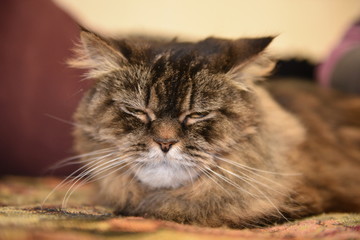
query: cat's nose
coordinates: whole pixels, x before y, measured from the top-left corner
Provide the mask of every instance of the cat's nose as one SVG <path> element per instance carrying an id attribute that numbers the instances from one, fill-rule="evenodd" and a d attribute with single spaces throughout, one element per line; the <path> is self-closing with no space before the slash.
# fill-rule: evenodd
<path id="1" fill-rule="evenodd" d="M 166 153 L 167 152 L 169 151 L 172 146 L 178 142 L 180 141 L 176 139 L 171 139 L 157 138 L 153 138 L 154 141 L 158 144 L 159 144 L 160 147 L 162 151 Z"/>

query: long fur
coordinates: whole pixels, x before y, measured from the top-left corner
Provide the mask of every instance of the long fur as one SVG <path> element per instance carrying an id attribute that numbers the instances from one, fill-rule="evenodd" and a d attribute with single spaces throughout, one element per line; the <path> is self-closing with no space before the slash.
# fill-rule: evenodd
<path id="1" fill-rule="evenodd" d="M 316 114 L 316 112 L 306 112 L 307 98 L 297 100 L 303 108 L 291 108 L 291 95 L 300 94 L 290 88 L 274 95 L 282 101 L 282 94 L 290 98 L 281 106 L 257 80 L 271 71 L 272 62 L 262 53 L 273 38 L 262 38 L 230 40 L 210 38 L 196 43 L 159 40 L 132 39 L 107 39 L 90 32 L 83 32 L 77 57 L 72 63 L 73 67 L 89 68 L 88 76 L 97 80 L 93 87 L 85 94 L 75 115 L 76 127 L 74 132 L 76 149 L 83 154 L 84 170 L 79 179 L 98 182 L 102 201 L 113 206 L 117 214 L 150 217 L 206 226 L 251 227 L 289 220 L 329 210 L 344 208 L 344 204 L 351 204 L 353 211 L 360 209 L 359 203 L 346 194 L 345 186 L 351 187 L 350 192 L 359 199 L 359 177 L 346 175 L 360 169 L 358 162 L 354 161 L 354 157 L 358 152 L 356 143 L 346 144 L 347 150 L 341 149 L 343 142 L 338 142 L 337 152 L 330 156 L 316 148 L 329 145 L 328 140 L 333 138 L 330 128 L 313 135 L 312 121 L 296 114 Z M 110 153 L 105 151 L 102 157 L 90 153 L 102 151 L 111 148 Z M 336 163 L 345 167 L 336 172 L 333 167 Z M 314 120 L 319 129 L 323 127 L 314 115 Z M 168 152 L 160 150 L 166 145 Z"/>

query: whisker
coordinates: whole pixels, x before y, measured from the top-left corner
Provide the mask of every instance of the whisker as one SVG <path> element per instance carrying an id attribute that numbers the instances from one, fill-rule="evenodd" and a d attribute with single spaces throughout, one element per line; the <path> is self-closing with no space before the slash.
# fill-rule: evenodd
<path id="1" fill-rule="evenodd" d="M 90 160 L 78 160 L 76 159 L 78 159 L 91 156 L 98 155 L 106 153 L 109 153 L 115 150 L 117 148 L 115 147 L 109 147 L 111 148 L 107 148 L 94 151 L 78 155 L 74 156 L 64 159 L 50 167 L 49 170 L 57 169 L 66 166 L 76 164 L 85 163 L 83 162 L 87 162 Z M 78 161 L 72 161 L 75 160 L 76 160 Z"/>
<path id="2" fill-rule="evenodd" d="M 72 178 L 75 174 L 92 165 L 98 164 L 97 163 L 97 161 L 99 161 L 108 156 L 110 156 L 114 154 L 115 153 L 111 153 L 106 155 L 92 159 L 90 160 L 92 161 L 84 165 L 78 169 L 73 172 L 63 180 L 56 186 L 53 189 L 50 193 L 46 196 L 41 205 L 41 209 L 45 203 L 50 196 L 58 189 L 62 186 L 67 183 L 68 180 Z"/>
<path id="3" fill-rule="evenodd" d="M 99 171 L 94 174 L 89 175 L 85 174 L 80 178 L 69 188 L 64 197 L 63 203 L 62 204 L 62 208 L 66 208 L 69 199 L 74 192 L 80 187 L 86 184 L 100 180 L 109 176 L 115 172 L 120 170 L 130 164 L 130 162 L 126 162 L 127 159 L 123 160 L 123 161 L 111 164 L 111 165 L 99 170 Z M 118 166 L 122 166 L 120 168 L 116 168 L 116 169 L 102 176 L 95 178 L 97 176 L 103 173 L 116 167 Z M 88 176 L 84 179 L 83 179 L 81 183 L 78 182 L 85 176 Z"/>
<path id="4" fill-rule="evenodd" d="M 211 172 L 217 176 L 224 181 L 231 185 L 237 189 L 246 193 L 255 198 L 259 196 L 255 195 L 252 193 L 246 190 L 237 184 L 233 182 L 228 178 L 216 172 L 209 168 L 204 168 L 207 170 Z"/>
<path id="5" fill-rule="evenodd" d="M 245 167 L 242 166 L 246 166 L 235 162 L 229 161 L 231 160 L 223 159 L 223 158 L 219 160 L 222 160 L 229 163 L 229 164 L 237 166 L 242 169 L 255 175 L 269 182 L 282 188 L 284 188 L 285 187 L 281 184 L 275 181 L 260 174 Z M 264 170 L 264 171 L 261 172 L 269 173 L 268 172 Z M 276 175 L 282 175 L 280 173 Z M 303 174 L 299 174 L 297 175 L 301 175 Z M 286 175 L 284 176 L 288 176 L 290 175 Z M 239 165 L 234 165 L 237 164 Z M 294 176 L 296 175 L 291 175 Z M 255 169 L 254 167 L 253 169 Z"/>
<path id="6" fill-rule="evenodd" d="M 68 193 L 72 188 L 74 186 L 84 177 L 89 174 L 93 172 L 97 169 L 104 166 L 105 164 L 105 168 L 110 166 L 106 166 L 108 164 L 110 164 L 111 167 L 111 164 L 118 164 L 118 162 L 117 161 L 123 157 L 118 157 L 109 161 L 105 161 L 105 162 L 99 164 L 97 163 L 93 164 L 96 165 L 94 168 L 88 168 L 84 171 L 82 172 L 72 180 L 73 182 L 72 184 L 66 193 L 65 196 L 66 197 Z"/>
<path id="7" fill-rule="evenodd" d="M 74 179 L 72 180 L 74 181 L 66 193 L 64 198 L 64 202 L 67 197 L 70 191 L 70 196 L 75 190 L 71 190 L 80 180 L 86 176 L 85 183 L 80 185 L 81 186 L 85 184 L 94 181 L 90 179 L 92 179 L 104 172 L 121 165 L 129 159 L 129 157 L 125 158 L 121 157 L 117 157 L 119 158 L 116 158 L 98 165 L 94 168 L 92 168 L 82 172 L 81 174 Z M 98 180 L 111 174 L 114 172 L 120 170 L 116 168 L 116 170 L 110 173 L 109 173 L 102 177 L 97 179 Z M 124 165 L 120 168 L 121 169 L 128 164 Z M 78 187 L 75 187 L 76 190 Z M 117 160 L 122 159 L 119 161 Z M 96 171 L 94 170 L 99 169 Z M 64 206 L 64 204 L 63 202 L 63 206 Z"/>
<path id="8" fill-rule="evenodd" d="M 257 181 L 257 180 L 242 172 L 239 172 L 244 176 L 241 176 L 230 171 L 219 166 L 216 166 L 219 168 L 224 171 L 225 171 L 234 176 L 242 180 L 247 181 L 248 181 L 259 184 L 260 185 L 267 188 L 267 189 L 271 190 L 280 194 L 280 195 L 287 196 L 287 194 L 283 193 L 272 188 L 268 185 L 265 184 L 260 181 Z M 280 185 L 283 189 L 285 187 L 281 185 Z M 269 180 L 271 179 L 266 179 Z"/>
<path id="9" fill-rule="evenodd" d="M 133 176 L 130 181 L 129 181 L 127 185 L 124 185 L 124 187 L 131 184 L 135 178 L 135 177 L 137 173 L 142 167 L 143 166 L 146 164 L 142 162 L 136 162 L 135 164 L 128 169 L 128 171 L 131 171 L 133 168 L 138 167 L 135 171 L 135 174 L 134 172 Z"/>
<path id="10" fill-rule="evenodd" d="M 242 169 L 253 174 L 254 175 L 259 177 L 275 185 L 276 185 L 281 188 L 286 188 L 283 185 L 271 179 L 260 174 L 247 169 Z M 245 173 L 241 173 L 244 174 L 245 176 Z"/>
<path id="11" fill-rule="evenodd" d="M 92 178 L 93 178 L 100 174 L 118 166 L 119 166 L 124 163 L 127 163 L 123 165 L 124 167 L 129 165 L 132 162 L 128 162 L 129 159 L 130 161 L 132 156 L 128 156 L 127 158 L 124 158 L 119 161 L 114 162 L 107 166 L 105 166 L 102 168 L 96 171 L 94 172 L 96 173 L 90 173 L 92 174 L 88 176 Z M 120 169 L 116 169 L 116 170 L 109 173 L 103 176 L 106 177 L 119 170 L 123 168 L 121 167 Z M 128 172 L 130 170 L 128 169 L 124 174 Z M 99 178 L 97 179 L 103 179 L 101 178 L 103 177 Z"/>
<path id="12" fill-rule="evenodd" d="M 219 166 L 217 167 L 221 169 L 232 175 L 242 180 L 248 184 L 261 194 L 264 198 L 266 198 L 269 203 L 273 206 L 280 215 L 282 217 L 287 221 L 289 221 L 281 212 L 276 206 L 269 198 L 268 196 L 256 186 L 247 180 L 244 179 L 240 176 L 230 171 Z"/>
<path id="13" fill-rule="evenodd" d="M 104 178 L 109 176 L 115 172 L 120 170 L 124 167 L 125 167 L 132 163 L 130 162 L 126 162 L 129 159 L 125 159 L 120 162 L 110 164 L 112 165 L 106 166 L 102 169 L 101 169 L 94 174 L 88 175 L 88 177 L 83 181 L 92 180 L 87 182 L 84 184 L 92 182 L 97 181 Z M 121 167 L 114 170 L 102 176 L 95 179 L 95 177 L 99 175 L 116 167 L 120 165 Z M 129 170 L 129 169 L 123 173 L 121 174 L 127 174 Z M 127 164 L 123 164 L 125 161 L 125 163 Z M 121 166 L 121 165 L 122 164 L 124 165 Z"/>
<path id="14" fill-rule="evenodd" d="M 205 169 L 200 167 L 201 166 L 197 166 L 198 169 L 206 176 L 211 180 L 218 186 L 226 193 L 230 196 L 232 196 L 232 194 L 219 183 L 214 179 L 212 177 Z"/>
<path id="15" fill-rule="evenodd" d="M 231 160 L 217 156 L 214 156 L 215 158 L 223 161 L 235 166 L 249 170 L 260 172 L 277 175 L 290 176 L 298 176 L 303 174 L 301 173 L 281 173 L 275 172 L 259 169 L 235 162 Z"/>
<path id="16" fill-rule="evenodd" d="M 189 167 L 184 165 L 181 166 L 186 170 L 186 171 L 190 178 L 191 183 L 192 187 L 194 185 L 193 176 L 192 178 L 191 174 L 189 170 Z"/>
<path id="17" fill-rule="evenodd" d="M 44 115 L 48 117 L 58 121 L 64 123 L 74 126 L 83 128 L 86 126 L 72 122 L 58 117 L 50 114 L 45 113 Z"/>

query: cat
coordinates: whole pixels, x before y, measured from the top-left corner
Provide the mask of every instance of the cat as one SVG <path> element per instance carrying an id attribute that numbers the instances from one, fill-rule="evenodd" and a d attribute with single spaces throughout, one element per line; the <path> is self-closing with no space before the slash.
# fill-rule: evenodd
<path id="1" fill-rule="evenodd" d="M 264 52 L 274 37 L 252 38 L 242 38 L 234 40 L 210 38 L 197 42 L 131 37 L 120 39 L 107 38 L 84 29 L 80 35 L 80 43 L 76 49 L 76 56 L 69 61 L 72 67 L 87 69 L 86 77 L 96 81 L 83 97 L 74 116 L 75 122 L 75 149 L 81 154 L 83 165 L 79 179 L 98 182 L 100 199 L 103 203 L 111 206 L 116 214 L 124 216 L 139 216 L 202 226 L 240 228 L 261 226 L 282 222 L 328 211 L 360 211 L 360 97 L 348 96 L 317 88 L 304 83 L 261 81 L 273 69 L 274 63 Z"/>

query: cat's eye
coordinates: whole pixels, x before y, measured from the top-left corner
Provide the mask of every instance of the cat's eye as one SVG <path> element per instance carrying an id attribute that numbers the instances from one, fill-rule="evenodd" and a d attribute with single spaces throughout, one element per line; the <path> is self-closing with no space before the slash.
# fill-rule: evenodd
<path id="1" fill-rule="evenodd" d="M 129 107 L 126 107 L 126 109 L 129 113 L 139 115 L 146 114 L 146 112 L 141 110 Z"/>
<path id="2" fill-rule="evenodd" d="M 142 121 L 146 123 L 147 122 L 151 121 L 151 119 L 149 115 L 146 111 L 140 109 L 134 108 L 127 106 L 121 106 L 121 109 L 125 112 L 134 116 L 138 118 Z"/>
<path id="3" fill-rule="evenodd" d="M 180 120 L 183 124 L 188 125 L 194 124 L 195 123 L 199 121 L 205 120 L 214 116 L 215 112 L 203 111 L 201 112 L 195 112 L 185 115 L 180 116 Z"/>
<path id="4" fill-rule="evenodd" d="M 208 116 L 209 112 L 197 112 L 187 115 L 187 118 L 197 119 L 201 119 L 207 116 Z"/>

